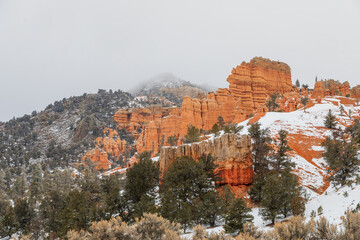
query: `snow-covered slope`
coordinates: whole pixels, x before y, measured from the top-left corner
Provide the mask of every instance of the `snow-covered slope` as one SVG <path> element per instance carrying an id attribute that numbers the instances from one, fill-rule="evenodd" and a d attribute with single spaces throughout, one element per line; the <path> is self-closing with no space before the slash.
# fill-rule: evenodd
<path id="1" fill-rule="evenodd" d="M 331 135 L 331 130 L 324 127 L 324 120 L 330 108 L 336 116 L 340 128 L 344 128 L 351 124 L 352 120 L 349 116 L 350 112 L 351 117 L 360 116 L 360 107 L 355 104 L 350 104 L 345 98 L 339 97 L 329 98 L 324 99 L 319 103 L 307 109 L 305 113 L 303 109 L 292 112 L 285 113 L 279 112 L 269 112 L 258 120 L 263 128 L 269 128 L 273 138 L 276 138 L 280 129 L 288 131 L 288 138 L 289 144 L 292 149 L 291 154 L 291 159 L 296 165 L 294 172 L 299 178 L 302 185 L 306 188 L 310 198 L 309 202 L 307 203 L 305 216 L 309 218 L 313 209 L 316 213 L 320 205 L 323 209 L 323 215 L 328 218 L 331 222 L 340 223 L 340 218 L 348 208 L 353 209 L 360 203 L 360 186 L 344 187 L 339 190 L 336 189 L 326 181 L 327 174 L 325 160 L 322 158 L 323 148 L 321 144 L 326 137 Z M 244 126 L 240 134 L 247 134 L 251 119 L 238 124 Z M 343 115 L 340 114 L 340 104 L 344 107 L 345 111 Z M 258 224 L 264 226 L 264 223 L 257 222 Z"/>

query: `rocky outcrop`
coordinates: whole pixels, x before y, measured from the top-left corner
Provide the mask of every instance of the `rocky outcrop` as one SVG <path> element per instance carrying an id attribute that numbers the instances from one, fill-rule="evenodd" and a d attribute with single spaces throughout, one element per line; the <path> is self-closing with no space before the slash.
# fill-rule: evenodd
<path id="1" fill-rule="evenodd" d="M 358 85 L 354 87 L 351 89 L 351 97 L 353 98 L 360 99 L 360 85 Z"/>
<path id="2" fill-rule="evenodd" d="M 96 147 L 93 149 L 85 153 L 82 158 L 82 162 L 88 159 L 95 162 L 98 170 L 102 169 L 106 170 L 110 167 L 111 163 L 109 160 L 109 156 L 113 157 L 116 161 L 120 154 L 124 152 L 126 148 L 127 142 L 119 137 L 117 131 L 113 130 L 107 127 L 104 131 L 104 137 L 100 137 L 96 138 L 95 143 Z"/>
<path id="3" fill-rule="evenodd" d="M 240 65 L 233 69 L 227 80 L 229 83 L 229 90 L 231 94 L 240 99 L 245 110 L 248 115 L 254 112 L 258 108 L 262 106 L 266 101 L 267 96 L 273 92 L 277 92 L 281 94 L 295 90 L 292 85 L 290 67 L 286 64 L 281 62 L 273 61 L 259 57 L 257 57 L 252 59 L 248 64 L 244 62 Z"/>
<path id="4" fill-rule="evenodd" d="M 197 143 L 181 145 L 177 147 L 166 147 L 161 149 L 159 161 L 160 163 L 160 169 L 163 173 L 178 157 L 187 156 L 197 159 L 203 154 L 211 154 L 215 159 L 216 164 L 218 165 L 217 172 L 220 172 L 220 176 L 222 179 L 221 184 L 238 185 L 248 185 L 252 183 L 254 175 L 252 164 L 250 147 L 251 145 L 250 137 L 246 135 L 241 136 L 234 134 L 223 134 L 221 137 L 207 140 Z"/>
<path id="5" fill-rule="evenodd" d="M 179 114 L 178 108 L 164 108 L 160 106 L 153 106 L 145 108 L 136 108 L 128 110 L 124 109 L 121 109 L 116 112 L 114 116 L 114 121 L 118 123 L 119 129 L 124 128 L 129 132 L 135 132 L 139 129 L 144 129 L 149 122 L 161 119 L 161 118 L 166 116 L 175 114 Z"/>
<path id="6" fill-rule="evenodd" d="M 336 96 L 334 95 L 341 96 L 350 96 L 350 86 L 348 82 L 341 83 L 337 81 L 330 79 L 331 80 L 320 81 L 316 82 L 314 88 L 313 92 L 311 97 L 314 98 L 320 99 L 325 97 L 326 96 Z"/>
<path id="7" fill-rule="evenodd" d="M 207 98 L 199 99 L 195 99 L 188 97 L 184 97 L 182 105 L 180 109 L 179 115 L 175 114 L 167 116 L 149 123 L 145 130 L 141 133 L 137 140 L 137 151 L 147 151 L 152 150 L 157 153 L 161 146 L 166 146 L 168 145 L 166 141 L 169 136 L 175 135 L 178 140 L 186 135 L 188 125 L 191 124 L 199 129 L 210 130 L 214 124 L 218 122 L 218 117 L 222 116 L 225 122 L 240 122 L 246 119 L 246 115 L 243 109 L 241 101 L 234 96 L 230 94 L 229 90 L 225 89 L 218 89 L 217 93 L 209 93 Z"/>

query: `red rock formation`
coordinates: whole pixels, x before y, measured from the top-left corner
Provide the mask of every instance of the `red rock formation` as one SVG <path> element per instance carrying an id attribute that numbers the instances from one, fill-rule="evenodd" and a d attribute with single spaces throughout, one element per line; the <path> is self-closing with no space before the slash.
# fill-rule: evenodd
<path id="1" fill-rule="evenodd" d="M 243 62 L 242 64 L 233 69 L 227 80 L 230 84 L 229 87 L 230 93 L 233 94 L 236 98 L 240 98 L 247 114 L 251 114 L 258 108 L 262 106 L 266 101 L 267 95 L 268 95 L 274 92 L 283 93 L 289 92 L 294 90 L 293 85 L 292 87 L 290 68 L 287 64 L 262 58 L 254 58 L 248 63 Z"/>
<path id="2" fill-rule="evenodd" d="M 356 99 L 360 99 L 360 85 L 358 85 L 354 87 L 351 89 L 351 97 Z"/>
<path id="3" fill-rule="evenodd" d="M 350 86 L 348 82 L 347 81 L 341 84 L 339 81 L 336 81 L 331 79 L 329 80 L 323 81 L 319 81 L 315 83 L 314 90 L 311 97 L 314 98 L 320 99 L 325 97 L 326 96 L 333 96 L 337 95 L 344 96 L 349 96 L 350 94 Z"/>
<path id="4" fill-rule="evenodd" d="M 97 168 L 98 170 L 102 169 L 107 170 L 111 164 L 107 156 L 119 157 L 121 153 L 125 152 L 127 142 L 125 140 L 121 140 L 118 135 L 117 131 L 107 128 L 104 131 L 104 137 L 100 137 L 96 138 L 95 142 L 96 146 L 95 148 L 85 153 L 83 157 L 82 156 L 82 161 L 89 159 L 97 164 Z"/>
<path id="5" fill-rule="evenodd" d="M 160 161 L 160 169 L 163 173 L 178 157 L 187 156 L 197 159 L 203 154 L 211 154 L 215 159 L 216 164 L 218 165 L 217 172 L 220 172 L 220 176 L 223 180 L 219 183 L 223 184 L 238 185 L 250 185 L 253 181 L 254 174 L 252 166 L 250 145 L 251 147 L 251 140 L 247 135 L 239 136 L 232 134 L 223 134 L 221 137 L 197 143 L 181 145 L 177 147 L 167 147 L 161 149 L 159 163 Z"/>
<path id="6" fill-rule="evenodd" d="M 108 156 L 106 152 L 98 149 L 99 148 L 95 148 L 84 154 L 83 158 L 82 156 L 82 161 L 84 161 L 88 159 L 95 163 L 98 170 L 102 169 L 107 170 L 111 165 L 111 164 L 108 159 Z"/>
<path id="7" fill-rule="evenodd" d="M 186 135 L 188 125 L 191 124 L 199 129 L 210 130 L 214 124 L 218 121 L 217 117 L 222 116 L 225 122 L 240 122 L 246 119 L 246 116 L 240 101 L 232 95 L 230 93 L 227 89 L 218 89 L 217 93 L 209 93 L 207 98 L 199 99 L 193 99 L 189 97 L 184 97 L 181 109 L 180 110 L 180 116 L 174 115 L 167 116 L 149 123 L 147 127 L 138 138 L 136 146 L 139 152 L 153 150 L 157 153 L 161 145 L 167 146 L 167 138 L 172 135 L 176 135 L 178 140 Z"/>

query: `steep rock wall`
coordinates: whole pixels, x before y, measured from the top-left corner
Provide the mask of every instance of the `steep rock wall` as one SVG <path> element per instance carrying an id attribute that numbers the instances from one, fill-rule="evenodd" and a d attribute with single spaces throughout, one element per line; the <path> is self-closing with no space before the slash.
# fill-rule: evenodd
<path id="1" fill-rule="evenodd" d="M 277 92 L 281 94 L 293 91 L 295 89 L 292 85 L 290 67 L 284 63 L 258 57 L 253 59 L 248 63 L 244 62 L 240 65 L 233 69 L 227 80 L 229 83 L 229 92 L 236 97 L 241 99 L 244 108 L 247 114 L 251 114 L 258 108 L 265 104 L 267 96 L 273 92 Z"/>
<path id="2" fill-rule="evenodd" d="M 330 79 L 331 80 L 319 81 L 315 83 L 313 92 L 311 97 L 320 99 L 325 97 L 326 96 L 336 96 L 334 95 L 349 96 L 350 94 L 350 86 L 348 82 L 341 83 L 337 81 Z"/>
<path id="3" fill-rule="evenodd" d="M 140 135 L 137 140 L 137 149 L 139 152 L 153 150 L 157 152 L 162 145 L 167 146 L 167 138 L 172 135 L 175 135 L 178 140 L 186 135 L 188 125 L 191 124 L 199 129 L 210 130 L 214 124 L 218 122 L 218 117 L 222 116 L 225 122 L 239 122 L 246 119 L 246 115 L 243 109 L 241 101 L 232 95 L 230 93 L 227 89 L 219 89 L 216 94 L 214 93 L 209 93 L 207 98 L 199 99 L 195 99 L 188 97 L 183 98 L 182 106 L 180 109 L 180 116 L 172 115 L 150 122 L 143 132 Z"/>
<path id="4" fill-rule="evenodd" d="M 211 154 L 215 159 L 216 164 L 218 164 L 218 168 L 215 170 L 221 173 L 220 177 L 224 179 L 219 183 L 223 184 L 238 185 L 248 185 L 252 183 L 254 175 L 253 168 L 253 164 L 251 158 L 251 141 L 249 136 L 245 135 L 241 136 L 234 134 L 223 134 L 221 137 L 207 140 L 197 143 L 180 145 L 176 147 L 166 147 L 161 149 L 159 161 L 160 161 L 160 168 L 161 172 L 165 172 L 168 168 L 178 157 L 187 156 L 197 159 L 203 154 Z"/>

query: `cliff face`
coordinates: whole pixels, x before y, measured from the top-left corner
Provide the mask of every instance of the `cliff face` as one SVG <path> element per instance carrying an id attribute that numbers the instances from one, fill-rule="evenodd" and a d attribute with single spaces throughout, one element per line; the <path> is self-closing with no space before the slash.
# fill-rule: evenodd
<path id="1" fill-rule="evenodd" d="M 214 124 L 218 122 L 218 117 L 221 115 L 225 123 L 229 122 L 236 123 L 243 121 L 252 114 L 266 112 L 265 104 L 268 97 L 271 93 L 276 92 L 286 95 L 293 91 L 299 95 L 292 86 L 290 68 L 287 64 L 258 57 L 253 59 L 248 63 L 243 63 L 232 70 L 232 73 L 227 80 L 230 84 L 229 89 L 224 88 L 208 94 L 207 97 L 193 98 L 186 96 L 183 97 L 181 108 L 165 108 L 158 106 L 117 111 L 113 118 L 119 125 L 119 129 L 125 128 L 129 132 L 131 132 L 136 139 L 136 149 L 138 152 L 151 151 L 156 154 L 162 146 L 168 146 L 167 140 L 169 136 L 175 136 L 179 145 L 180 139 L 186 135 L 188 125 L 191 124 L 199 129 L 210 130 Z M 289 96 L 280 103 L 282 111 L 292 111 L 299 107 L 299 97 Z M 109 143 L 109 147 L 103 150 L 110 155 L 121 153 L 120 147 L 114 147 L 115 143 Z"/>
<path id="2" fill-rule="evenodd" d="M 351 97 L 353 98 L 360 99 L 360 85 L 358 85 L 354 87 L 351 89 Z"/>
<path id="3" fill-rule="evenodd" d="M 333 95 L 349 96 L 350 94 L 350 86 L 348 82 L 341 83 L 337 81 L 331 79 L 329 80 L 323 81 L 319 81 L 315 83 L 314 90 L 312 94 L 312 98 L 323 98 L 326 96 L 335 96 Z"/>
<path id="4" fill-rule="evenodd" d="M 157 120 L 150 122 L 143 132 L 140 135 L 137 140 L 137 149 L 139 152 L 153 150 L 157 152 L 162 145 L 168 146 L 167 141 L 168 136 L 175 135 L 178 140 L 186 135 L 188 125 L 191 124 L 199 129 L 210 130 L 214 124 L 218 122 L 217 117 L 222 116 L 225 122 L 239 122 L 246 119 L 246 115 L 243 109 L 241 101 L 232 95 L 230 93 L 227 89 L 219 89 L 216 94 L 214 93 L 209 93 L 207 98 L 199 99 L 193 99 L 189 97 L 184 97 L 183 102 L 178 115 L 176 114 L 167 116 Z"/>
<path id="5" fill-rule="evenodd" d="M 292 85 L 290 68 L 287 64 L 262 58 L 254 58 L 248 63 L 243 62 L 242 64 L 233 69 L 227 80 L 229 83 L 229 92 L 236 97 L 241 99 L 244 108 L 247 114 L 254 112 L 258 108 L 262 106 L 266 101 L 267 95 L 276 92 L 282 94 L 294 90 Z"/>
<path id="6" fill-rule="evenodd" d="M 104 129 L 104 137 L 100 137 L 96 138 L 95 143 L 96 147 L 90 151 L 86 152 L 82 158 L 83 161 L 89 159 L 97 164 L 97 168 L 98 170 L 102 169 L 106 170 L 110 167 L 111 163 L 109 160 L 109 156 L 115 157 L 115 160 L 125 151 L 127 143 L 125 140 L 121 140 L 116 131 L 108 128 Z"/>
<path id="7" fill-rule="evenodd" d="M 211 154 L 215 159 L 215 163 L 219 165 L 216 171 L 221 173 L 220 176 L 223 180 L 219 183 L 237 186 L 238 185 L 248 185 L 252 183 L 254 175 L 252 166 L 251 155 L 251 149 L 250 151 L 251 143 L 250 138 L 246 135 L 240 136 L 233 134 L 225 134 L 220 137 L 197 143 L 181 145 L 177 147 L 170 147 L 162 148 L 160 154 L 160 168 L 162 172 L 166 171 L 168 168 L 178 157 L 187 156 L 197 159 L 203 154 Z"/>

